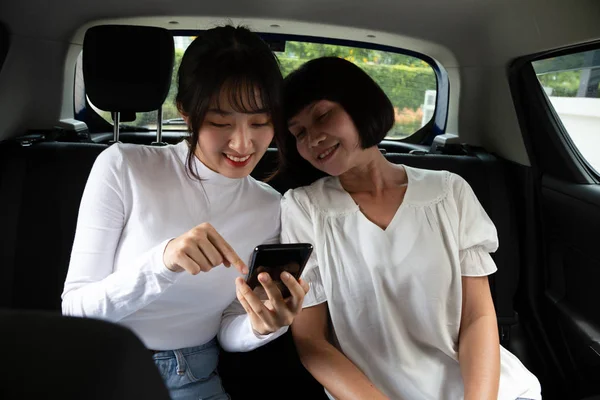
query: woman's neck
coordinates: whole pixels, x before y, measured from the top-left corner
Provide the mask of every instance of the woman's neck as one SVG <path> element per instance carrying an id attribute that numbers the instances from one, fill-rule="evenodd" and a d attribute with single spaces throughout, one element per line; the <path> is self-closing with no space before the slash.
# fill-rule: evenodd
<path id="1" fill-rule="evenodd" d="M 373 195 L 377 195 L 383 193 L 387 189 L 408 183 L 404 168 L 387 161 L 376 146 L 368 149 L 365 149 L 357 164 L 351 169 L 339 176 L 340 182 L 343 188 L 349 193 L 364 192 L 368 192 Z"/>

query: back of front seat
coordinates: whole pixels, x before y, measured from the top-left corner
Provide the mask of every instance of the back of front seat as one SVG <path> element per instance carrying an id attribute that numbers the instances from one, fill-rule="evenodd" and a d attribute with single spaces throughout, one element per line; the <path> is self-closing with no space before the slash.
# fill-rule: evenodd
<path id="1" fill-rule="evenodd" d="M 107 322 L 93 319 L 66 317 L 49 312 L 31 311 L 0 310 L 0 342 L 3 346 L 3 361 L 0 367 L 2 382 L 0 386 L 0 398 L 4 400 L 29 400 L 43 398 L 58 398 L 62 400 L 102 400 L 106 399 L 117 400 L 142 399 L 147 400 L 169 400 L 169 394 L 158 371 L 153 362 L 150 354 L 136 335 L 129 329 Z"/>

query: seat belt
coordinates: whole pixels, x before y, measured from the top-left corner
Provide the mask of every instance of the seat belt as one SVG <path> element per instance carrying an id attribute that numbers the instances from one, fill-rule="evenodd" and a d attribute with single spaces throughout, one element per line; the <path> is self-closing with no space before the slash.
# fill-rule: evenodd
<path id="1" fill-rule="evenodd" d="M 6 157 L 1 170 L 0 193 L 0 216 L 2 235 L 0 242 L 0 308 L 12 308 L 13 304 L 13 291 L 14 283 L 17 239 L 24 180 L 26 176 L 27 164 L 25 159 L 18 154 L 16 155 L 8 153 Z M 15 153 L 21 153 L 21 148 L 16 148 Z M 6 150 L 11 151 L 12 148 L 10 144 L 3 152 Z"/>
<path id="2" fill-rule="evenodd" d="M 499 251 L 492 255 L 496 263 L 502 267 L 511 266 L 506 270 L 502 270 L 492 276 L 493 280 L 492 284 L 499 330 L 500 342 L 506 345 L 510 340 L 511 327 L 518 322 L 518 316 L 513 307 L 513 301 L 519 278 L 519 263 L 518 240 L 513 218 L 505 218 L 512 213 L 511 205 L 507 198 L 506 185 L 498 159 L 491 154 L 474 150 L 473 154 L 483 163 L 489 178 L 488 184 L 491 213 L 490 217 L 494 222 L 498 231 L 503 233 L 499 241 Z M 513 252 L 503 250 L 503 244 L 505 249 L 518 249 Z"/>

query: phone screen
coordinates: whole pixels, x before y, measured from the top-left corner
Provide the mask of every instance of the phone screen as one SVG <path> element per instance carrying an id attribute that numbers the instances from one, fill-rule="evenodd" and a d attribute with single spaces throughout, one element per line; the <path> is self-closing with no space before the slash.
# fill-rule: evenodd
<path id="1" fill-rule="evenodd" d="M 261 285 L 258 280 L 258 275 L 262 272 L 267 272 L 280 290 L 284 298 L 291 296 L 289 290 L 281 280 L 280 276 L 282 272 L 286 271 L 297 279 L 301 276 L 303 270 L 312 252 L 312 245 L 305 243 L 299 243 L 297 244 L 283 244 L 265 245 L 257 246 L 254 251 L 247 280 L 247 283 L 251 289 Z"/>

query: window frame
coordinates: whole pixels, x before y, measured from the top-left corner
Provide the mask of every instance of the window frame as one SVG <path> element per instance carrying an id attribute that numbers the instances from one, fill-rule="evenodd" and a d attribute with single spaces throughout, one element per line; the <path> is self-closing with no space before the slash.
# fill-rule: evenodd
<path id="1" fill-rule="evenodd" d="M 533 54 L 516 59 L 508 67 L 509 82 L 526 147 L 532 164 L 541 173 L 545 173 L 577 183 L 600 184 L 600 171 L 595 170 L 580 152 L 561 120 L 540 83 L 533 66 L 533 62 L 556 57 L 600 49 L 600 40 L 595 40 L 588 43 L 558 48 Z M 538 126 L 531 126 L 528 121 L 536 117 L 540 118 Z M 530 108 L 526 115 L 523 99 L 526 99 Z M 551 140 L 544 142 L 541 132 Z"/>

